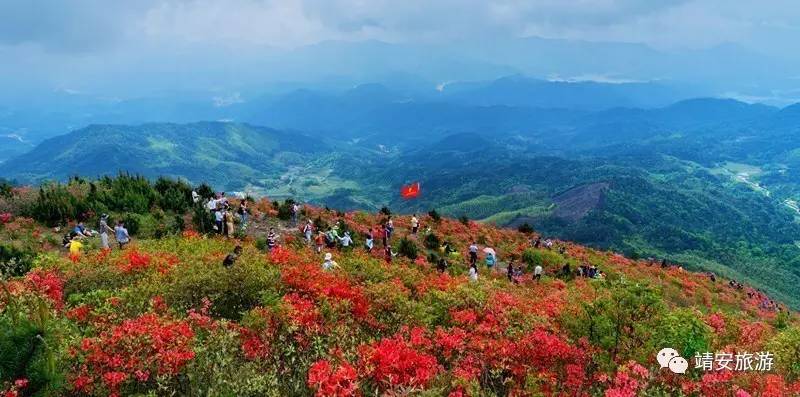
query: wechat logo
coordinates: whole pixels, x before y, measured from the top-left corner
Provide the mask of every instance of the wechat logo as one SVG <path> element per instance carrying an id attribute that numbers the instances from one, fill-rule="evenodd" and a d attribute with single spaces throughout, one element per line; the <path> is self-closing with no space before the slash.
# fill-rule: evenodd
<path id="1" fill-rule="evenodd" d="M 676 374 L 684 374 L 688 368 L 688 364 L 687 360 L 680 356 L 676 350 L 671 348 L 664 348 L 657 353 L 657 360 L 661 367 L 662 368 L 669 368 L 669 370 Z"/>

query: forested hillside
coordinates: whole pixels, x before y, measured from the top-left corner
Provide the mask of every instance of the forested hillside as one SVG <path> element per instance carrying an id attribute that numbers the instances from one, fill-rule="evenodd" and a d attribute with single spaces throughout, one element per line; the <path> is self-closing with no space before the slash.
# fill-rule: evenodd
<path id="1" fill-rule="evenodd" d="M 641 395 L 700 396 L 789 396 L 799 392 L 800 321 L 795 314 L 751 287 L 724 278 L 592 249 L 566 241 L 540 242 L 537 231 L 519 232 L 467 220 L 455 221 L 433 212 L 416 215 L 421 227 L 414 233 L 411 216 L 389 216 L 391 210 L 343 212 L 305 205 L 300 210 L 299 224 L 312 219 L 315 233 L 350 233 L 353 243 L 337 240 L 318 251 L 291 221 L 291 201 L 249 200 L 248 221 L 236 216 L 230 238 L 221 236 L 209 227 L 206 201 L 216 195 L 211 188 L 162 179 L 153 184 L 143 178 L 125 176 L 97 181 L 73 180 L 70 185 L 3 189 L 0 201 L 0 238 L 2 275 L 0 301 L 0 389 L 5 395 L 84 396 L 177 394 L 181 395 L 292 396 L 413 395 L 484 396 L 518 395 L 632 396 Z M 105 211 L 110 225 L 124 220 L 132 241 L 122 248 L 102 249 L 97 236 L 73 237 L 69 250 L 61 248 L 61 235 L 83 221 L 91 230 Z M 769 351 L 773 360 L 768 371 L 760 359 L 753 360 L 749 372 L 696 367 L 694 357 L 708 352 L 755 353 Z M 655 356 L 667 346 L 689 361 L 685 375 L 661 367 Z M 377 230 L 391 219 L 393 228 L 388 255 Z M 480 250 L 472 277 L 468 247 L 474 239 Z M 369 232 L 375 237 L 371 252 L 364 243 Z M 489 248 L 494 252 L 495 266 L 487 267 Z M 237 209 L 241 200 L 229 198 L 229 206 Z M 202 198 L 195 204 L 192 190 Z M 277 236 L 265 235 L 270 226 Z"/>

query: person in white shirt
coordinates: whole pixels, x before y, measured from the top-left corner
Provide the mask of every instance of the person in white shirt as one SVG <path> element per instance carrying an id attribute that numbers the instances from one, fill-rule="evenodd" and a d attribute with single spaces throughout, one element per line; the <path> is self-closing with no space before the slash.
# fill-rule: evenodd
<path id="1" fill-rule="evenodd" d="M 476 264 L 472 264 L 470 267 L 469 274 L 469 278 L 471 282 L 476 282 L 478 281 L 478 277 L 477 268 Z"/>
<path id="2" fill-rule="evenodd" d="M 413 214 L 411 220 L 411 233 L 416 236 L 419 228 L 419 221 L 415 214 Z"/>
<path id="3" fill-rule="evenodd" d="M 207 202 L 206 207 L 208 210 L 213 212 L 216 211 L 218 202 L 216 199 L 211 199 Z"/>
<path id="4" fill-rule="evenodd" d="M 340 243 L 343 249 L 348 249 L 353 242 L 352 238 L 350 236 L 349 232 L 345 232 L 343 237 L 339 238 Z"/>
<path id="5" fill-rule="evenodd" d="M 543 271 L 542 267 L 539 265 L 537 265 L 534 269 L 534 276 L 533 276 L 535 281 L 539 281 L 541 278 Z"/>

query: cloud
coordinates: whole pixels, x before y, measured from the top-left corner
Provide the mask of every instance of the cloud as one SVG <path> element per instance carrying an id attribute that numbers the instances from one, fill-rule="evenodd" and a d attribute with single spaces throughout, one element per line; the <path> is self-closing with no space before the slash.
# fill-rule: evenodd
<path id="1" fill-rule="evenodd" d="M 705 72 L 718 80 L 736 81 L 738 76 L 781 75 L 800 58 L 793 45 L 800 40 L 800 9 L 794 0 L 772 0 L 768 2 L 733 2 L 726 0 L 175 0 L 0 0 L 0 77 L 0 98 L 14 100 L 20 95 L 68 87 L 85 94 L 127 98 L 159 90 L 203 90 L 250 95 L 246 87 L 262 82 L 322 80 L 336 76 L 367 80 L 381 73 L 404 73 L 438 81 L 490 78 L 506 73 L 530 73 L 542 78 L 552 73 L 572 78 L 607 81 L 660 78 L 675 71 L 674 65 L 662 62 L 660 56 L 685 59 L 686 49 L 706 49 L 730 43 L 756 54 L 747 61 L 765 66 L 761 52 L 784 62 L 782 69 L 767 63 L 770 74 L 755 66 L 735 76 L 723 67 L 739 52 L 709 51 L 714 66 L 692 68 L 690 73 Z M 514 39 L 532 36 L 587 41 L 642 43 L 662 51 L 644 48 L 631 50 L 614 45 L 598 47 L 620 55 L 616 63 L 598 59 L 608 53 L 564 52 L 558 43 L 542 43 L 542 54 L 571 59 L 539 59 Z M 345 43 L 311 46 L 325 41 L 374 41 L 403 44 L 395 47 L 372 42 L 357 46 Z"/>
<path id="2" fill-rule="evenodd" d="M 111 48 L 127 35 L 135 17 L 154 3 L 150 0 L 138 0 L 134 2 L 124 2 L 93 0 L 73 0 L 69 1 L 49 0 L 5 0 L 0 3 L 0 45 L 34 45 L 53 52 L 87 52 Z"/>
<path id="3" fill-rule="evenodd" d="M 296 47 L 328 40 L 378 40 L 398 42 L 469 40 L 480 37 L 508 38 L 535 35 L 553 38 L 638 42 L 667 47 L 707 46 L 731 41 L 757 45 L 761 43 L 774 46 L 774 35 L 790 32 L 797 39 L 800 35 L 798 24 L 800 13 L 793 0 L 776 0 L 760 3 L 717 0 L 321 0 L 149 0 L 123 1 L 88 0 L 4 0 L 0 4 L 0 45 L 33 45 L 55 52 L 87 52 L 109 50 L 133 50 L 143 45 L 177 49 L 186 45 L 221 45 L 233 48 L 272 47 Z"/>

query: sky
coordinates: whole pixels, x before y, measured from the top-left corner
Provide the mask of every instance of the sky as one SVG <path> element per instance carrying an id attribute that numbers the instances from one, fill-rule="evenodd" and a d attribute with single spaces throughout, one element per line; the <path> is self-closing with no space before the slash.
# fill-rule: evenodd
<path id="1" fill-rule="evenodd" d="M 799 59 L 796 43 L 800 42 L 800 8 L 794 0 L 737 1 L 729 0 L 380 0 L 150 0 L 121 1 L 89 0 L 2 0 L 0 8 L 0 82 L 13 92 L 54 91 L 69 93 L 91 92 L 95 95 L 122 96 L 173 88 L 213 90 L 234 80 L 238 85 L 268 81 L 299 78 L 288 69 L 274 67 L 286 53 L 315 64 L 319 59 L 303 57 L 296 54 L 332 41 L 359 42 L 372 40 L 410 47 L 445 49 L 459 42 L 460 56 L 468 58 L 470 43 L 505 42 L 530 37 L 596 42 L 638 43 L 663 53 L 691 53 L 729 46 L 786 67 Z M 503 69 L 495 65 L 476 70 L 501 73 Z M 659 78 L 658 71 L 651 71 L 652 78 Z M 358 70 L 362 64 L 348 66 Z"/>

